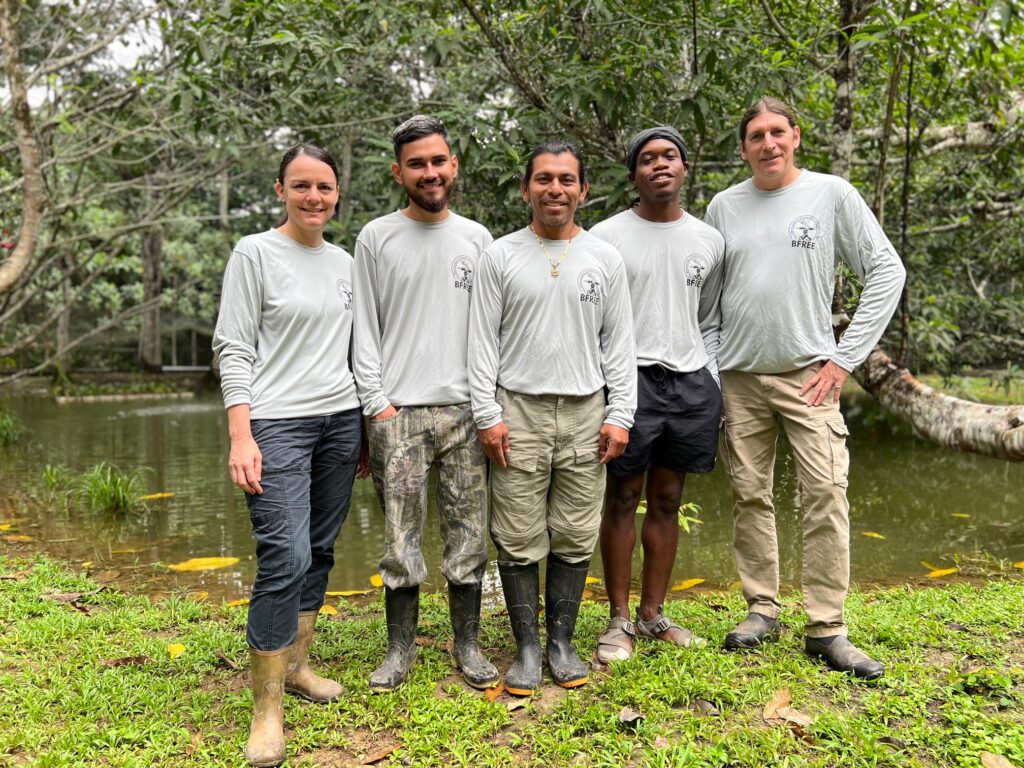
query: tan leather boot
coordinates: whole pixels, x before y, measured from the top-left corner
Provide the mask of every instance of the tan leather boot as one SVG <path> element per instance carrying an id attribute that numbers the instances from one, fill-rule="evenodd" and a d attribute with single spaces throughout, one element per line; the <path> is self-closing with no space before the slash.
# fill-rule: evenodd
<path id="1" fill-rule="evenodd" d="M 276 651 L 266 652 L 250 649 L 252 683 L 254 710 L 249 737 L 245 750 L 245 758 L 249 765 L 264 768 L 279 766 L 285 759 L 285 742 L 283 730 L 283 705 L 284 679 L 292 650 L 290 646 Z"/>
<path id="2" fill-rule="evenodd" d="M 293 644 L 284 684 L 286 692 L 315 703 L 328 703 L 340 697 L 343 692 L 342 686 L 336 682 L 319 676 L 313 672 L 308 663 L 308 655 L 314 632 L 317 615 L 316 611 L 300 612 L 296 638 Z"/>

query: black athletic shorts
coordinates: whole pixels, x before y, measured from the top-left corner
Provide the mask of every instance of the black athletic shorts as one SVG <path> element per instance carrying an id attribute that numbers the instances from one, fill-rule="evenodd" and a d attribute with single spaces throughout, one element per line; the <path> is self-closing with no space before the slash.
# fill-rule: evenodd
<path id="1" fill-rule="evenodd" d="M 642 474 L 652 467 L 659 467 L 683 473 L 707 473 L 715 467 L 722 407 L 721 390 L 707 368 L 680 374 L 656 365 L 638 368 L 638 404 L 627 447 L 623 455 L 607 464 L 610 475 L 621 477 Z"/>

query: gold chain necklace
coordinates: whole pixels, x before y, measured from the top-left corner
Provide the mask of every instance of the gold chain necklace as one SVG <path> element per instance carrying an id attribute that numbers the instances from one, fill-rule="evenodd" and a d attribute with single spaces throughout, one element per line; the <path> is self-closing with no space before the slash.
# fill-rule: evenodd
<path id="1" fill-rule="evenodd" d="M 529 230 L 533 233 L 548 262 L 551 269 L 550 273 L 553 278 L 557 278 L 560 274 L 559 267 L 565 259 L 569 251 L 574 239 L 574 235 L 570 237 L 557 262 L 553 262 L 549 253 L 541 238 L 534 229 L 532 223 L 528 225 Z"/>

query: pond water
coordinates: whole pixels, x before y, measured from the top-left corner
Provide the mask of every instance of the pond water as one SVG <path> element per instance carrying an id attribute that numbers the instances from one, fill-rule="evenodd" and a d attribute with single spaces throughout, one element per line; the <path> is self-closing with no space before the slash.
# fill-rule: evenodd
<path id="1" fill-rule="evenodd" d="M 143 578 L 154 573 L 153 562 L 173 563 L 193 557 L 225 555 L 242 558 L 238 564 L 226 569 L 178 576 L 174 585 L 232 599 L 246 596 L 255 571 L 254 548 L 243 494 L 229 482 L 225 468 L 228 449 L 226 418 L 220 400 L 214 395 L 190 401 L 148 401 L 63 405 L 41 399 L 8 399 L 0 403 L 19 417 L 29 431 L 16 447 L 0 450 L 0 523 L 18 518 L 19 532 L 33 536 L 32 545 L 5 545 L 8 551 L 39 548 L 75 562 L 91 561 L 90 569 Z M 989 556 L 1024 561 L 1024 466 L 945 450 L 913 437 L 908 428 L 882 415 L 874 401 L 862 395 L 845 399 L 844 408 L 851 430 L 850 494 L 853 580 L 860 583 L 922 577 L 926 571 L 923 561 L 942 567 L 951 566 L 953 556 Z M 47 463 L 79 472 L 105 461 L 127 471 L 144 467 L 145 492 L 174 492 L 172 499 L 150 502 L 148 515 L 113 526 L 55 503 L 39 504 L 15 501 L 40 484 Z M 729 586 L 736 578 L 731 549 L 731 504 L 727 481 L 720 466 L 712 474 L 688 477 L 684 500 L 699 504 L 699 523 L 682 532 L 673 580 L 703 578 L 710 587 Z M 329 583 L 332 590 L 368 589 L 383 548 L 383 521 L 369 480 L 357 482 L 351 510 L 336 546 L 337 561 Z M 793 462 L 783 444 L 776 469 L 776 495 L 784 582 L 799 584 L 800 530 Z M 427 589 L 443 589 L 436 512 L 431 511 L 424 540 L 431 568 Z M 488 569 L 487 588 L 499 591 L 494 562 Z M 601 577 L 600 554 L 596 554 L 590 573 Z M 639 575 L 639 551 L 634 560 L 634 574 Z M 864 536 L 867 531 L 885 538 Z"/>

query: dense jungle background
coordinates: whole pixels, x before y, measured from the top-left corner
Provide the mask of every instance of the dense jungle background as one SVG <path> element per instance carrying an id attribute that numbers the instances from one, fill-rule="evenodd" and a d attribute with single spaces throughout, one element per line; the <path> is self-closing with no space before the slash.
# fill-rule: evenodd
<path id="1" fill-rule="evenodd" d="M 567 136 L 587 153 L 593 179 L 581 222 L 587 226 L 629 205 L 632 197 L 622 164 L 627 139 L 636 129 L 660 122 L 679 126 L 693 149 L 684 204 L 698 216 L 716 192 L 748 176 L 737 152 L 736 123 L 744 108 L 764 93 L 780 97 L 797 107 L 804 131 L 799 163 L 850 178 L 877 214 L 909 268 L 907 291 L 882 347 L 916 373 L 990 369 L 1009 381 L 1024 377 L 1024 162 L 1024 96 L 1023 9 L 1015 2 L 906 0 L 812 2 L 755 0 L 510 2 L 506 0 L 327 2 L 212 0 L 0 0 L 4 79 L 0 105 L 0 385 L 30 373 L 95 368 L 159 370 L 162 365 L 207 365 L 222 270 L 235 238 L 274 224 L 278 210 L 272 188 L 281 151 L 298 140 L 312 140 L 334 152 L 342 171 L 341 203 L 328 237 L 350 251 L 363 223 L 402 204 L 398 187 L 390 180 L 390 130 L 415 111 L 440 115 L 448 124 L 462 166 L 453 208 L 486 224 L 496 236 L 523 225 L 527 211 L 517 195 L 522 158 L 538 140 Z M 857 285 L 840 277 L 837 309 L 855 310 Z"/>

